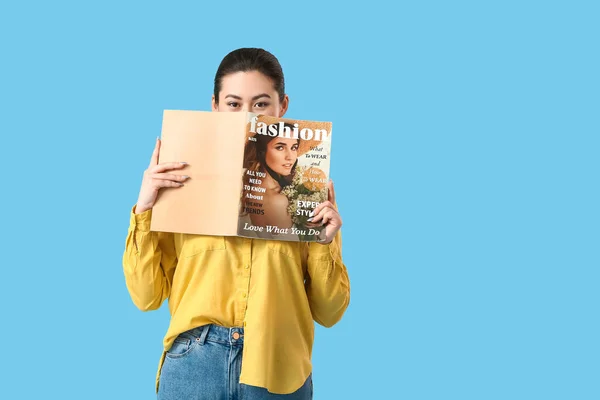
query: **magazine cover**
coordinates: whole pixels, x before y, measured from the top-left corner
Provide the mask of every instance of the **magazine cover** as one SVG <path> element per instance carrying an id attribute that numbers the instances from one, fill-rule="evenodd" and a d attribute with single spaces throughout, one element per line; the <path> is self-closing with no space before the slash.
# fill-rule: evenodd
<path id="1" fill-rule="evenodd" d="M 180 173 L 190 176 L 182 188 L 161 191 L 153 208 L 151 230 L 156 231 L 223 236 L 237 236 L 276 240 L 299 241 L 316 241 L 325 239 L 324 227 L 311 223 L 312 211 L 327 198 L 327 183 L 329 178 L 331 135 L 331 123 L 279 118 L 244 112 L 229 113 L 201 111 L 165 110 L 163 115 L 162 140 L 159 163 L 184 161 L 189 164 Z"/>
<path id="2" fill-rule="evenodd" d="M 327 185 L 329 174 L 331 123 L 277 118 L 260 115 L 250 114 L 250 121 L 247 125 L 244 152 L 242 186 L 240 201 L 240 215 L 238 223 L 238 235 L 279 240 L 306 241 L 325 240 L 324 228 L 319 224 L 311 224 L 312 211 L 322 202 L 327 200 Z"/>

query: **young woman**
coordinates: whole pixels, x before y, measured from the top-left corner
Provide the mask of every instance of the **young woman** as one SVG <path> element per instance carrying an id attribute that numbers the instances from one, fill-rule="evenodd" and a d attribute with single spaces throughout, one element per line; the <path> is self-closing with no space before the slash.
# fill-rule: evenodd
<path id="1" fill-rule="evenodd" d="M 158 399 L 311 399 L 313 390 L 311 357 L 314 335 L 314 321 L 329 328 L 340 320 L 349 304 L 350 289 L 347 271 L 341 257 L 341 218 L 336 209 L 333 185 L 329 184 L 330 199 L 316 207 L 313 222 L 326 224 L 326 239 L 320 243 L 287 242 L 271 240 L 150 232 L 152 208 L 160 190 L 176 190 L 185 183 L 185 162 L 157 163 L 161 144 L 158 139 L 150 163 L 144 175 L 137 203 L 132 209 L 123 260 L 124 273 L 128 289 L 135 306 L 144 311 L 158 309 L 167 297 L 171 318 L 169 327 L 163 341 L 164 349 L 159 365 L 156 384 Z M 282 117 L 288 108 L 289 99 L 284 90 L 284 77 L 278 60 L 265 50 L 244 48 L 233 51 L 223 59 L 216 73 L 212 106 L 213 111 L 248 111 Z"/>

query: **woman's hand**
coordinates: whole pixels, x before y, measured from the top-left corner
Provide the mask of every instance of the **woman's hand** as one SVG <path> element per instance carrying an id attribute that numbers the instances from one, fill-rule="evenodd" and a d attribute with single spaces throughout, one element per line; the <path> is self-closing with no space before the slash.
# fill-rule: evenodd
<path id="1" fill-rule="evenodd" d="M 188 164 L 184 162 L 171 162 L 158 164 L 161 141 L 157 138 L 156 144 L 152 155 L 149 167 L 144 172 L 143 179 L 136 207 L 134 212 L 138 214 L 152 208 L 157 198 L 159 190 L 164 187 L 179 187 L 183 186 L 183 182 L 189 178 L 188 176 L 169 173 L 172 170 L 184 168 Z"/>
<path id="2" fill-rule="evenodd" d="M 311 226 L 325 225 L 325 229 L 326 237 L 324 241 L 318 243 L 327 244 L 331 243 L 338 230 L 342 227 L 342 220 L 340 215 L 334 205 L 335 203 L 335 194 L 333 184 L 331 180 L 328 183 L 328 200 L 318 205 L 313 211 L 313 217 L 309 221 Z"/>

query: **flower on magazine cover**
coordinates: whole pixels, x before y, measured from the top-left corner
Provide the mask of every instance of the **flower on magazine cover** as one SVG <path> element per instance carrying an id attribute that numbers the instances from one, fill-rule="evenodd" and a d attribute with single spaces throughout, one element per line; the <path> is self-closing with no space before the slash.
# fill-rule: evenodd
<path id="1" fill-rule="evenodd" d="M 298 215 L 298 202 L 313 202 L 320 203 L 326 201 L 327 197 L 327 189 L 325 183 L 325 175 L 323 171 L 317 168 L 311 167 L 297 167 L 293 179 L 291 183 L 283 188 L 281 193 L 287 197 L 289 202 L 288 211 L 296 227 L 301 228 L 306 226 L 309 216 L 302 213 L 304 215 Z"/>

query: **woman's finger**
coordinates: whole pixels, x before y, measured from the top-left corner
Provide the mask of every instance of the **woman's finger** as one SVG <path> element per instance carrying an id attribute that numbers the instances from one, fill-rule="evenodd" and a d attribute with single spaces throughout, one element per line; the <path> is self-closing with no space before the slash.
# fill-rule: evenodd
<path id="1" fill-rule="evenodd" d="M 328 200 L 333 204 L 335 204 L 335 193 L 334 188 L 333 181 L 330 179 L 328 183 Z"/>
<path id="2" fill-rule="evenodd" d="M 162 163 L 154 166 L 150 169 L 150 173 L 154 174 L 163 172 L 174 169 L 181 169 L 188 165 L 187 163 L 183 162 L 165 162 L 167 163 Z"/>
<path id="3" fill-rule="evenodd" d="M 156 189 L 174 187 L 180 187 L 184 186 L 183 182 L 179 182 L 168 180 L 164 180 L 156 179 L 158 180 L 153 180 L 153 185 Z"/>
<path id="4" fill-rule="evenodd" d="M 323 216 L 322 223 L 324 225 L 325 225 L 334 219 L 337 213 L 335 210 L 328 208 L 324 214 Z"/>
<path id="5" fill-rule="evenodd" d="M 337 211 L 331 207 L 324 207 L 326 208 L 322 208 L 315 216 L 308 220 L 311 222 L 315 223 L 322 220 L 325 215 L 330 212 L 337 213 Z M 322 225 L 324 223 L 323 221 Z"/>
<path id="6" fill-rule="evenodd" d="M 323 208 L 329 207 L 334 208 L 332 203 L 330 201 L 326 201 L 321 203 L 313 210 L 313 215 L 316 215 L 320 213 Z"/>
<path id="7" fill-rule="evenodd" d="M 315 224 L 321 220 L 323 215 L 322 216 L 322 212 L 320 212 L 315 215 L 309 218 L 307 221 L 312 223 Z"/>
<path id="8" fill-rule="evenodd" d="M 190 178 L 186 175 L 171 174 L 169 173 L 156 173 L 152 175 L 152 179 L 156 179 L 167 180 L 182 182 Z"/>
<path id="9" fill-rule="evenodd" d="M 150 163 L 149 168 L 151 168 L 154 166 L 158 164 L 159 155 L 160 147 L 160 139 L 157 137 L 155 145 L 155 147 L 152 154 Z"/>

